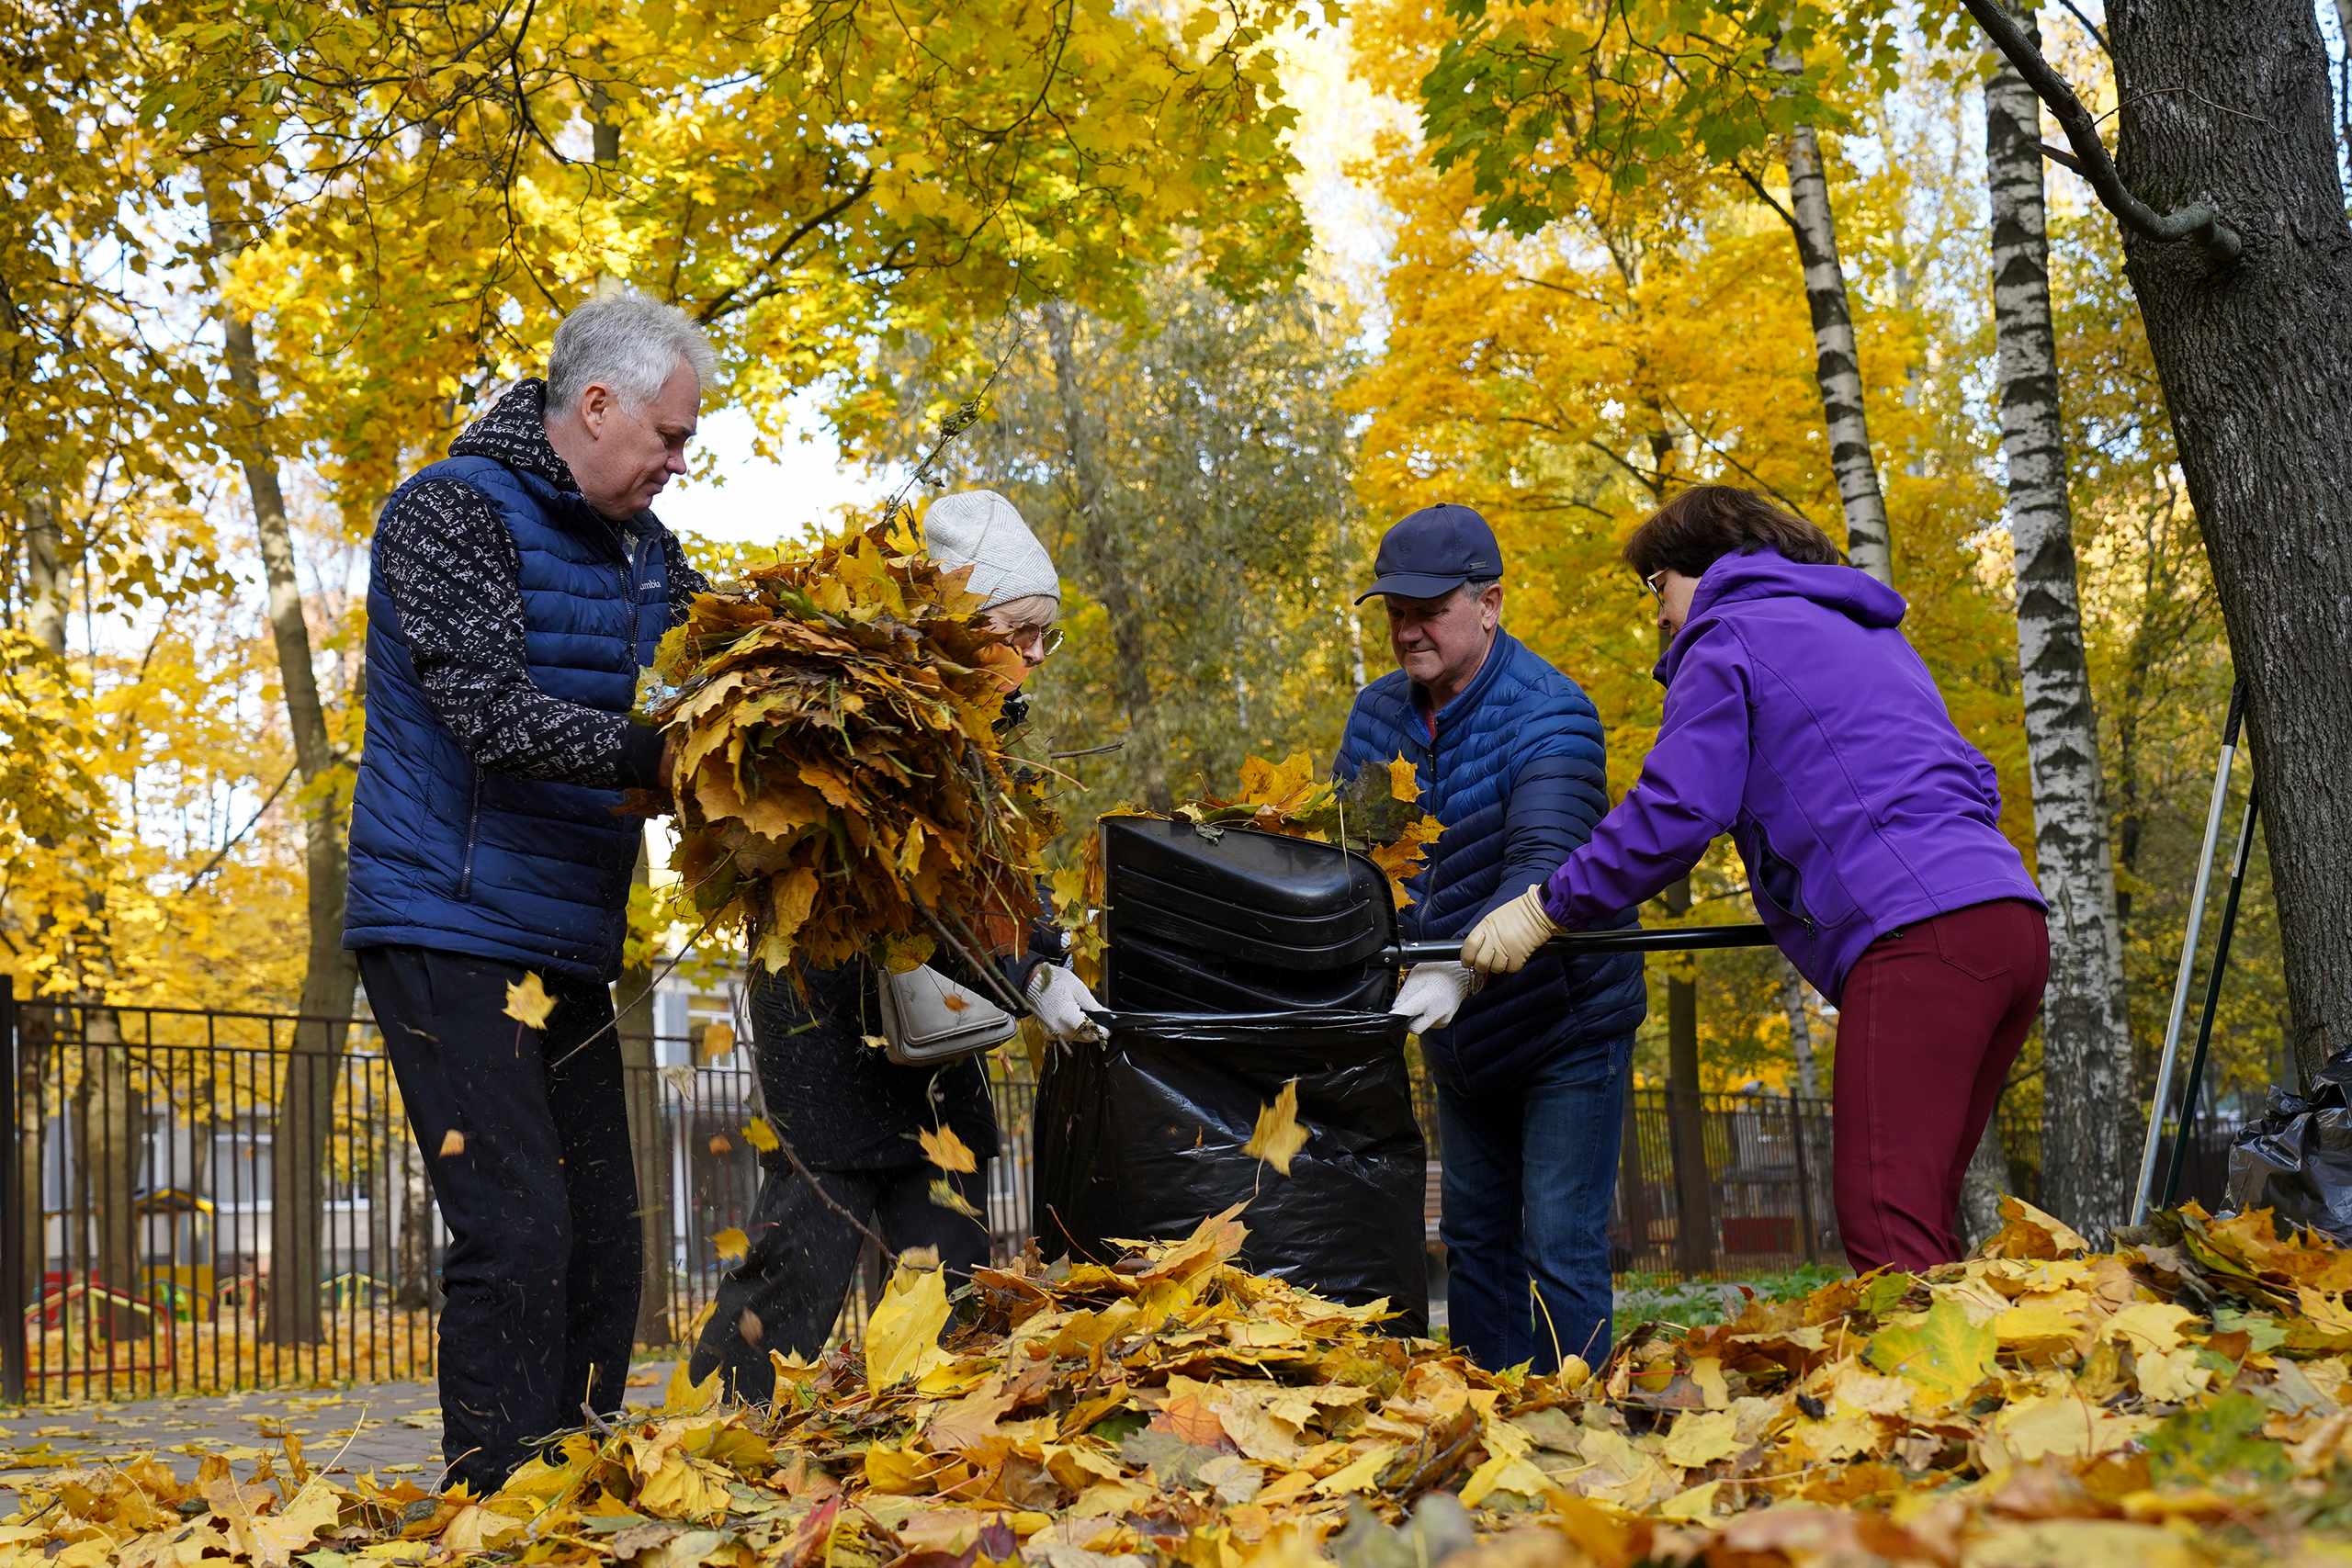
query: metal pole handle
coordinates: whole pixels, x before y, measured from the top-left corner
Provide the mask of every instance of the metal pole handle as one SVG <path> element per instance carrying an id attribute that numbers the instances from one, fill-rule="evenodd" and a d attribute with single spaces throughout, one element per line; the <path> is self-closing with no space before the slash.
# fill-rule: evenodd
<path id="1" fill-rule="evenodd" d="M 1670 951 L 1689 951 L 1772 946 L 1770 933 L 1760 924 L 1729 925 L 1569 932 L 1547 941 L 1542 951 L 1568 955 Z M 1403 942 L 1378 954 L 1380 962 L 1400 967 L 1423 963 L 1459 962 L 1461 955 L 1461 940 Z"/>

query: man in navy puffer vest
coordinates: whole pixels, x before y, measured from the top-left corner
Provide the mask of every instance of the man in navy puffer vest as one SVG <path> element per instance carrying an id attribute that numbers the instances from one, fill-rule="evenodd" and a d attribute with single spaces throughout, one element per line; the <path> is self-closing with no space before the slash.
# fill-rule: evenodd
<path id="1" fill-rule="evenodd" d="M 1597 1365 L 1611 1345 L 1611 1294 L 1607 1240 L 1633 1033 L 1647 1010 L 1641 961 L 1635 954 L 1565 959 L 1547 954 L 1472 996 L 1470 972 L 1458 963 L 1421 964 L 1408 974 L 1393 1010 L 1409 1015 L 1438 1089 L 1450 1330 L 1454 1342 L 1490 1371 L 1530 1361 L 1545 1372 L 1572 1354 Z M 1502 556 L 1491 530 L 1471 508 L 1441 504 L 1411 514 L 1383 537 L 1368 597 L 1383 596 L 1398 669 L 1359 693 L 1344 733 L 1337 771 L 1342 776 L 1402 755 L 1415 764 L 1428 807 L 1445 829 L 1408 886 L 1415 902 L 1399 915 L 1406 941 L 1457 938 L 1556 868 L 1555 850 L 1580 847 L 1609 807 L 1602 738 L 1596 710 L 1577 685 L 1500 628 Z"/>
<path id="2" fill-rule="evenodd" d="M 613 996 L 642 821 L 612 813 L 626 787 L 659 787 L 666 774 L 659 736 L 629 720 L 638 672 L 705 582 L 648 507 L 683 461 L 715 359 L 701 332 L 677 309 L 627 293 L 582 305 L 557 330 L 546 382 L 524 380 L 386 503 L 374 541 L 368 604 L 369 725 L 353 806 L 346 931 L 449 1231 L 438 1348 L 445 1450 L 457 1475 L 484 1495 L 529 1456 L 533 1440 L 622 1404 L 639 1294 L 639 1232 Z M 536 974 L 553 1006 L 536 1028 L 505 1010 Z"/>

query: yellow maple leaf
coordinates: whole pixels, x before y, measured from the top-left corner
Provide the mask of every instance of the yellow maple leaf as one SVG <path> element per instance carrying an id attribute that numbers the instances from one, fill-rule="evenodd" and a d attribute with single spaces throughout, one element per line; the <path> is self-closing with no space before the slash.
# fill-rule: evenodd
<path id="1" fill-rule="evenodd" d="M 556 1003 L 556 998 L 547 991 L 539 975 L 527 970 L 521 984 L 510 984 L 505 987 L 506 1002 L 503 1012 L 530 1029 L 543 1028 Z"/>
<path id="2" fill-rule="evenodd" d="M 779 1137 L 763 1117 L 753 1116 L 741 1129 L 745 1139 L 753 1148 L 764 1153 L 776 1151 L 782 1145 Z"/>
<path id="3" fill-rule="evenodd" d="M 465 1134 L 460 1130 L 451 1129 L 446 1132 L 439 1149 L 439 1156 L 446 1158 L 462 1155 L 466 1145 Z"/>
<path id="4" fill-rule="evenodd" d="M 1266 1161 L 1283 1175 L 1289 1176 L 1292 1159 L 1308 1140 L 1308 1133 L 1297 1123 L 1296 1079 L 1287 1082 L 1272 1104 L 1261 1109 L 1252 1135 L 1243 1152 Z"/>
<path id="5" fill-rule="evenodd" d="M 734 1262 L 744 1258 L 748 1252 L 748 1235 L 739 1227 L 730 1226 L 716 1234 L 711 1239 L 716 1254 L 722 1261 Z"/>
<path id="6" fill-rule="evenodd" d="M 1387 765 L 1392 797 L 1399 801 L 1409 803 L 1417 801 L 1420 793 L 1414 764 L 1400 754 Z"/>
<path id="7" fill-rule="evenodd" d="M 1312 760 L 1306 751 L 1296 752 L 1278 766 L 1254 755 L 1246 759 L 1240 771 L 1240 804 L 1283 807 L 1293 804 L 1312 789 L 1315 771 Z"/>
<path id="8" fill-rule="evenodd" d="M 1865 1358 L 1883 1372 L 1906 1378 L 1945 1405 L 1960 1402 L 1993 1373 L 1998 1339 L 1992 1323 L 1972 1324 L 1966 1311 L 1955 1302 L 1939 1297 L 1917 1325 L 1901 1325 L 1885 1328 L 1870 1339 Z"/>
<path id="9" fill-rule="evenodd" d="M 976 1156 L 951 1127 L 942 1126 L 935 1130 L 919 1129 L 917 1136 L 926 1160 L 946 1172 L 973 1173 L 977 1171 Z"/>
<path id="10" fill-rule="evenodd" d="M 942 1269 L 913 1268 L 901 1262 L 886 1286 L 883 1300 L 874 1310 L 865 1339 L 868 1386 L 878 1391 L 918 1372 L 926 1351 L 933 1349 L 950 1314 Z"/>
<path id="11" fill-rule="evenodd" d="M 736 1038 L 731 1026 L 724 1022 L 714 1022 L 706 1026 L 695 1044 L 695 1054 L 696 1066 L 706 1066 L 728 1056 L 735 1049 Z"/>
<path id="12" fill-rule="evenodd" d="M 933 1179 L 928 1186 L 928 1199 L 933 1204 L 975 1221 L 984 1221 L 985 1215 L 959 1193 L 944 1178 Z"/>

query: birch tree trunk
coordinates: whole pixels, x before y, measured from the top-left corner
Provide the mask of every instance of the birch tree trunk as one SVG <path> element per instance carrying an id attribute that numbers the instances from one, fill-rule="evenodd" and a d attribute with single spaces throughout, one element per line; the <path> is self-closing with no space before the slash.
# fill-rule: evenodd
<path id="1" fill-rule="evenodd" d="M 1816 368 L 1833 470 L 1838 488 L 1848 535 L 1847 554 L 1851 564 L 1883 583 L 1892 584 L 1891 533 L 1869 435 L 1857 344 L 1817 134 L 1814 126 L 1799 123 L 1783 141 L 1792 211 L 1786 213 L 1801 262 L 1816 352 Z"/>
<path id="2" fill-rule="evenodd" d="M 1118 659 L 1113 687 L 1128 721 L 1128 744 L 1146 804 L 1164 812 L 1173 803 L 1166 780 L 1146 654 L 1143 611 L 1130 585 L 1125 563 L 1102 515 L 1102 472 L 1090 423 L 1069 314 L 1060 302 L 1047 302 L 1043 310 L 1062 414 L 1063 437 L 1069 456 L 1069 502 L 1076 537 L 1105 612 Z"/>
<path id="3" fill-rule="evenodd" d="M 2044 1069 L 2041 1206 L 2097 1241 L 2126 1218 L 2122 1101 L 2132 1051 L 2100 742 L 2081 623 L 2048 266 L 2039 99 L 2006 62 L 1984 89 L 1997 376 L 2017 583 L 2017 631 L 2040 882 L 2050 908 L 2051 971 L 2043 1009 Z M 2035 27 L 2029 8 L 2019 17 L 2030 37 Z"/>
<path id="4" fill-rule="evenodd" d="M 318 1284 L 325 1278 L 323 1223 L 329 1141 L 335 1087 L 357 980 L 356 956 L 341 946 L 348 872 L 342 762 L 332 745 L 318 682 L 277 465 L 264 431 L 266 416 L 252 322 L 222 300 L 221 307 L 226 367 L 237 421 L 237 455 L 253 506 L 267 590 L 267 611 L 302 791 L 307 894 L 308 953 L 302 998 L 272 1131 L 272 1280 L 267 1334 L 274 1344 L 316 1344 L 324 1332 Z M 209 179 L 206 188 L 213 255 L 220 264 L 232 259 L 247 243 L 224 189 Z"/>
<path id="5" fill-rule="evenodd" d="M 2014 1179 L 1996 1121 L 1987 1125 L 1962 1179 L 1959 1235 L 1964 1247 L 1973 1249 L 2000 1228 L 1999 1201 L 2013 1189 Z"/>

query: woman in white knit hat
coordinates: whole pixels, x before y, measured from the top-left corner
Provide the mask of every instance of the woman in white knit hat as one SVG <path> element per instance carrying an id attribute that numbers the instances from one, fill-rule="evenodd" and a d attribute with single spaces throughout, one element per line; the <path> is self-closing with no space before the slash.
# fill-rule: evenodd
<path id="1" fill-rule="evenodd" d="M 759 1404 L 774 1396 L 770 1350 L 812 1356 L 821 1348 L 846 1296 L 863 1236 L 825 1198 L 878 1231 L 894 1251 L 933 1247 L 954 1286 L 989 1257 L 987 1224 L 933 1201 L 932 1188 L 944 1173 L 925 1159 L 917 1134 L 949 1128 L 975 1154 L 976 1171 L 944 1175 L 957 1198 L 985 1216 L 988 1160 L 998 1153 L 998 1133 L 982 1056 L 967 1056 L 935 1068 L 898 1066 L 864 1042 L 879 1033 L 876 975 L 861 962 L 805 976 L 805 1000 L 785 976 L 755 984 L 751 1010 L 764 1111 L 822 1185 L 821 1197 L 779 1155 L 766 1156 L 745 1260 L 722 1280 L 715 1308 L 689 1359 L 695 1382 L 720 1370 L 730 1394 Z M 971 567 L 967 586 L 1023 659 L 1023 681 L 1057 644 L 1058 580 L 1050 558 L 1010 502 L 991 491 L 945 495 L 932 503 L 923 522 L 926 552 L 950 568 Z M 1094 997 L 1065 966 L 1062 933 L 1043 919 L 989 959 L 1000 978 L 1023 993 L 1047 1031 L 1062 1041 L 1093 1038 Z M 990 991 L 952 957 L 933 959 L 946 976 Z M 1027 705 L 1020 691 L 1008 694 L 1002 727 L 1022 723 Z"/>

